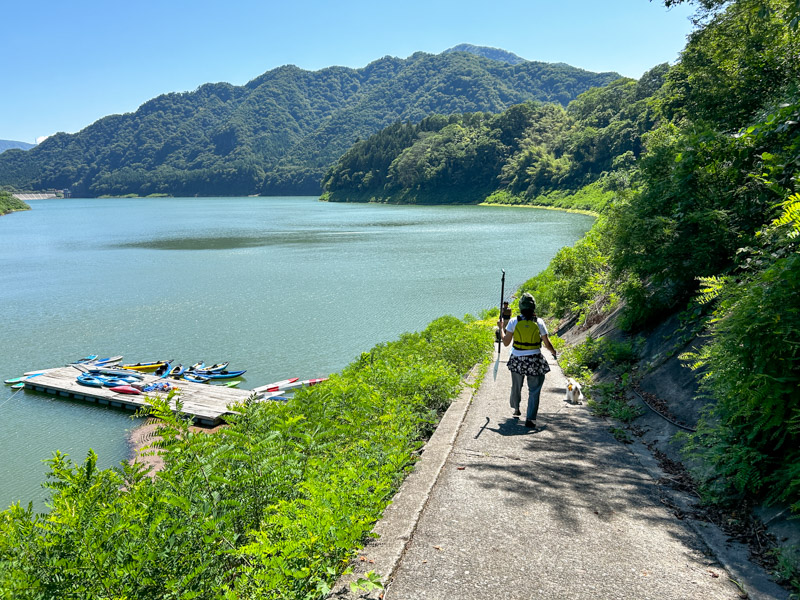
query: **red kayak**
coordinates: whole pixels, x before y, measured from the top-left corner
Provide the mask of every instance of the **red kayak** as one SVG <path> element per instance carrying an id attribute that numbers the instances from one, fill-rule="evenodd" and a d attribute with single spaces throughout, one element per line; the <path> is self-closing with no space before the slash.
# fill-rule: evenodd
<path id="1" fill-rule="evenodd" d="M 258 393 L 265 392 L 269 392 L 278 391 L 282 389 L 287 385 L 297 382 L 299 378 L 295 377 L 254 388 L 253 391 Z"/>
<path id="2" fill-rule="evenodd" d="M 129 394 L 140 394 L 143 392 L 131 386 L 127 385 L 125 386 L 118 386 L 109 388 L 110 390 L 118 393 Z"/>

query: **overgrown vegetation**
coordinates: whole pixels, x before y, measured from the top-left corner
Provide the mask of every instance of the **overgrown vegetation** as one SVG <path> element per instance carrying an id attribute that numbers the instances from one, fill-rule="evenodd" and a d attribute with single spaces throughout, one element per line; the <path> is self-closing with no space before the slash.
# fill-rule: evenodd
<path id="1" fill-rule="evenodd" d="M 629 424 L 641 414 L 641 410 L 628 402 L 625 396 L 626 389 L 632 378 L 632 370 L 638 355 L 637 346 L 641 340 L 612 341 L 606 338 L 595 339 L 589 335 L 584 342 L 559 350 L 559 362 L 565 375 L 582 382 L 588 406 L 598 416 L 611 418 L 623 424 Z M 613 424 L 608 428 L 615 438 L 624 443 L 630 443 L 632 439 L 629 432 L 623 427 Z M 610 380 L 602 383 L 592 382 L 593 372 L 602 367 L 611 373 Z"/>
<path id="2" fill-rule="evenodd" d="M 697 474 L 709 500 L 785 501 L 800 511 L 800 385 L 800 307 L 798 303 L 798 178 L 800 174 L 800 9 L 794 0 L 702 1 L 699 23 L 675 67 L 658 66 L 639 81 L 621 80 L 581 95 L 566 108 L 529 104 L 512 108 L 499 115 L 434 116 L 416 126 L 399 124 L 353 147 L 326 177 L 330 199 L 367 199 L 397 201 L 425 201 L 447 188 L 444 201 L 478 201 L 588 208 L 602 215 L 584 239 L 558 253 L 546 270 L 521 286 L 537 296 L 540 313 L 571 319 L 579 326 L 591 326 L 617 307 L 623 309 L 618 324 L 633 334 L 691 306 L 693 334 L 704 330 L 709 343 L 692 361 L 703 368 L 703 392 L 716 401 L 692 438 L 691 451 L 715 468 Z M 583 378 L 599 364 L 619 364 L 618 358 L 600 351 L 597 341 L 562 354 L 567 372 Z M 696 297 L 708 304 L 698 309 Z"/>
<path id="3" fill-rule="evenodd" d="M 10 212 L 21 210 L 29 210 L 30 206 L 26 203 L 14 197 L 10 192 L 0 191 L 0 215 L 4 215 Z"/>
<path id="4" fill-rule="evenodd" d="M 785 204 L 780 218 L 761 232 L 759 250 L 751 253 L 748 269 L 726 277 L 705 279 L 704 302 L 716 302 L 709 329 L 713 338 L 698 354 L 685 356 L 697 368 L 704 367 L 702 389 L 717 400 L 692 439 L 689 450 L 715 466 L 714 476 L 704 480 L 702 489 L 713 501 L 730 501 L 753 495 L 771 501 L 790 502 L 796 513 L 800 511 L 800 364 L 800 196 L 796 194 Z"/>
<path id="5" fill-rule="evenodd" d="M 624 308 L 618 323 L 629 332 L 644 331 L 671 313 L 690 315 L 681 339 L 701 333 L 707 342 L 698 353 L 683 356 L 699 372 L 702 392 L 712 403 L 685 448 L 701 467 L 694 474 L 707 501 L 728 506 L 780 501 L 800 513 L 800 305 L 797 292 L 800 281 L 800 201 L 797 182 L 800 175 L 800 43 L 800 6 L 790 0 L 703 1 L 702 25 L 691 37 L 679 63 L 666 74 L 663 85 L 647 103 L 656 116 L 655 128 L 642 136 L 644 150 L 627 174 L 629 185 L 616 188 L 615 197 L 584 241 L 560 251 L 547 269 L 526 283 L 550 314 L 588 326 L 615 306 Z M 594 340 L 561 354 L 567 372 L 586 378 L 597 363 L 597 344 Z M 784 556 L 781 577 L 797 585 L 800 568 Z M 615 362 L 600 355 L 602 369 Z"/>
<path id="6" fill-rule="evenodd" d="M 432 322 L 424 332 L 404 335 L 397 341 L 378 345 L 325 383 L 302 391 L 285 403 L 247 401 L 228 426 L 213 434 L 191 432 L 187 419 L 172 414 L 165 402 L 154 402 L 154 413 L 161 417 L 165 468 L 153 479 L 139 466 L 97 471 L 93 452 L 79 465 L 58 452 L 49 462 L 50 512 L 41 515 L 17 505 L 0 514 L 0 598 L 29 599 L 62 598 L 177 598 L 323 598 L 379 517 L 441 413 L 461 388 L 464 375 L 477 363 L 486 362 L 491 348 L 491 332 L 486 326 L 445 317 Z"/>
<path id="7" fill-rule="evenodd" d="M 537 300 L 537 306 L 542 314 L 562 316 L 572 314 L 576 316 L 576 323 L 580 325 L 591 325 L 592 318 L 599 316 L 598 310 L 605 312 L 617 304 L 617 295 L 610 280 L 608 263 L 611 247 L 607 233 L 608 227 L 607 220 L 601 216 L 587 234 L 573 246 L 562 248 L 551 261 L 547 268 L 522 285 L 521 292 L 531 292 Z"/>

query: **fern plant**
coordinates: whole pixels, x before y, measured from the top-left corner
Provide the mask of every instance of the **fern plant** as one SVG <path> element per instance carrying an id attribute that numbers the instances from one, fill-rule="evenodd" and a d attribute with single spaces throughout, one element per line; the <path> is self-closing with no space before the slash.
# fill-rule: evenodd
<path id="1" fill-rule="evenodd" d="M 700 424 L 687 449 L 690 454 L 702 457 L 716 467 L 716 473 L 706 477 L 704 488 L 708 498 L 717 501 L 745 496 L 790 503 L 794 511 L 800 511 L 800 389 L 800 271 L 800 199 L 796 193 L 783 203 L 781 215 L 761 232 L 762 247 L 753 251 L 749 262 L 756 265 L 755 269 L 743 271 L 738 278 L 705 279 L 704 299 L 717 301 L 709 329 L 711 340 L 699 353 L 690 357 L 693 369 L 706 368 L 701 383 L 702 390 L 717 400 Z"/>

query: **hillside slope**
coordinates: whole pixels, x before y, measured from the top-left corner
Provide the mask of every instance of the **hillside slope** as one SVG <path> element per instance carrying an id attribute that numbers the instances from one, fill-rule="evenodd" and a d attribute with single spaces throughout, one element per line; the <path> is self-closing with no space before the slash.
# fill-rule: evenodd
<path id="1" fill-rule="evenodd" d="M 143 104 L 136 112 L 105 117 L 76 134 L 58 133 L 27 152 L 9 150 L 0 157 L 0 185 L 12 185 L 20 189 L 70 188 L 75 196 L 166 193 L 176 195 L 306 194 L 320 192 L 319 182 L 329 166 L 358 139 L 363 138 L 398 120 L 415 122 L 433 113 L 449 114 L 478 111 L 499 112 L 514 104 L 534 100 L 566 104 L 588 88 L 605 85 L 619 77 L 616 73 L 593 73 L 565 65 L 526 61 L 513 65 L 462 51 L 435 55 L 417 53 L 405 59 L 384 57 L 360 69 L 332 67 L 311 73 L 291 65 L 271 70 L 241 87 L 225 83 L 205 84 L 193 92 L 165 94 Z"/>

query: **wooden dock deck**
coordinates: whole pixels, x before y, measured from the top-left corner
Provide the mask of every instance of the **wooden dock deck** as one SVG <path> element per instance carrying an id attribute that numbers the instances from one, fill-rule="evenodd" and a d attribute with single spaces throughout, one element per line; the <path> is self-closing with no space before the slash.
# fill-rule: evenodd
<path id="1" fill-rule="evenodd" d="M 152 397 L 167 397 L 165 392 L 147 392 L 141 395 L 133 395 L 114 392 L 107 388 L 98 388 L 85 386 L 78 383 L 76 378 L 82 372 L 74 367 L 68 366 L 63 368 L 49 369 L 42 374 L 24 381 L 25 389 L 129 410 L 133 412 L 147 405 L 145 395 Z M 244 401 L 253 392 L 224 386 L 196 383 L 183 380 L 170 380 L 179 390 L 178 396 L 183 402 L 182 412 L 192 416 L 196 423 L 211 426 L 218 424 L 224 415 L 232 412 L 226 406 Z M 142 373 L 144 383 L 165 381 L 154 376 Z"/>

